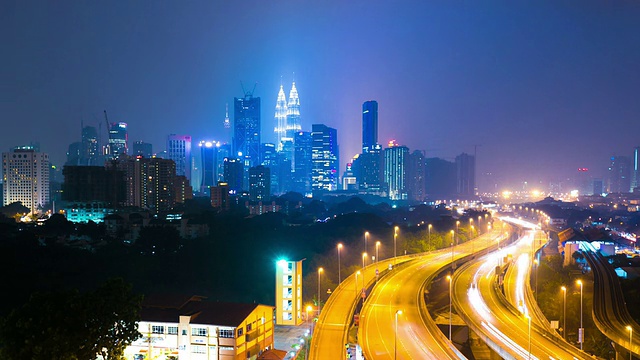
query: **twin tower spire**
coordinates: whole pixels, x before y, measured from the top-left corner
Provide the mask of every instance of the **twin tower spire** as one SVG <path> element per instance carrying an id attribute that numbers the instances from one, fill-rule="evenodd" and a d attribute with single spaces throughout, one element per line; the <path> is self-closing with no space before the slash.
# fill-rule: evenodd
<path id="1" fill-rule="evenodd" d="M 289 100 L 287 101 L 283 87 L 281 83 L 277 99 L 275 111 L 276 126 L 274 130 L 277 136 L 277 146 L 278 150 L 281 150 L 285 141 L 293 141 L 294 133 L 301 131 L 300 116 L 300 103 L 297 89 L 296 90 L 295 80 L 289 93 Z"/>

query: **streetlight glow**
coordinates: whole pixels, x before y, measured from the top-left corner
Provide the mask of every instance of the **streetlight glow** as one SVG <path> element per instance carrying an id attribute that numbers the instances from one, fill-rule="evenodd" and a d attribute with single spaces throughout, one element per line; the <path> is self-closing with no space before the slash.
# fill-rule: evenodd
<path id="1" fill-rule="evenodd" d="M 338 257 L 338 271 L 339 279 L 338 284 L 342 283 L 341 282 L 341 249 L 343 248 L 343 244 L 342 243 L 338 243 L 337 247 Z"/>

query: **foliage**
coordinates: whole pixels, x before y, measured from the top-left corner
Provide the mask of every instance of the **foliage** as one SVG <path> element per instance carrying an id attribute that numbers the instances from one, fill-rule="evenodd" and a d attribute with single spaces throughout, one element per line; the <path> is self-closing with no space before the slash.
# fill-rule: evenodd
<path id="1" fill-rule="evenodd" d="M 82 294 L 77 291 L 63 291 L 35 294 L 21 307 L 13 310 L 0 324 L 0 358 L 8 360 L 31 359 L 76 360 L 94 359 L 99 353 L 106 360 L 121 359 L 125 348 L 140 336 L 137 330 L 138 313 L 140 309 L 141 297 L 132 294 L 130 286 L 120 279 L 114 279 L 108 281 L 94 291 Z"/>

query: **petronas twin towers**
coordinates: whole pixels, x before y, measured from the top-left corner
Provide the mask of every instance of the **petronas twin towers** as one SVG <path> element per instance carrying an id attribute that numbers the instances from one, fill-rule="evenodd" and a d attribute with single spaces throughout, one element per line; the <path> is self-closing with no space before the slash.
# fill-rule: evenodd
<path id="1" fill-rule="evenodd" d="M 275 113 L 275 117 L 277 124 L 276 128 L 274 130 L 277 136 L 277 150 L 279 151 L 283 149 L 284 144 L 289 142 L 292 143 L 294 138 L 294 133 L 301 131 L 300 116 L 300 101 L 294 80 L 290 89 L 288 102 L 282 85 L 281 84 L 277 99 Z"/>

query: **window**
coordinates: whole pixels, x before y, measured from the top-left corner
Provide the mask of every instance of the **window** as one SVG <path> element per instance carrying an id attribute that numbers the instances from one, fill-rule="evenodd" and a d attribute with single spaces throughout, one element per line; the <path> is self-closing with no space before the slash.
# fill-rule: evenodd
<path id="1" fill-rule="evenodd" d="M 237 337 L 241 337 L 243 334 L 243 328 L 238 328 L 237 333 Z"/>
<path id="2" fill-rule="evenodd" d="M 206 336 L 207 334 L 207 329 L 205 328 L 194 328 L 196 327 L 192 328 L 192 335 L 195 336 Z"/>
<path id="3" fill-rule="evenodd" d="M 200 345 L 192 345 L 191 347 L 192 353 L 201 354 L 206 354 L 206 346 Z"/>
<path id="4" fill-rule="evenodd" d="M 234 331 L 229 329 L 220 329 L 219 332 L 219 337 L 224 338 L 234 338 Z"/>
<path id="5" fill-rule="evenodd" d="M 164 334 L 164 326 L 152 325 L 152 333 L 155 334 Z"/>
<path id="6" fill-rule="evenodd" d="M 169 326 L 167 330 L 167 333 L 170 335 L 177 335 L 178 333 L 178 327 L 170 326 Z"/>
<path id="7" fill-rule="evenodd" d="M 252 323 L 248 323 L 250 324 L 247 324 L 247 332 L 250 332 L 252 329 Z"/>

